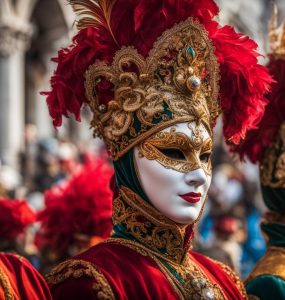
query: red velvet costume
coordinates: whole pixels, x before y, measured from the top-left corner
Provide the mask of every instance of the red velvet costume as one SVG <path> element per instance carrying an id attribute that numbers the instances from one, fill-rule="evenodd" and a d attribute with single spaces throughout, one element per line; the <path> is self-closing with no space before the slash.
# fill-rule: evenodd
<path id="1" fill-rule="evenodd" d="M 47 284 L 43 278 L 32 266 L 25 258 L 18 256 L 14 254 L 10 254 L 0 253 L 0 300 L 52 300 Z"/>
<path id="2" fill-rule="evenodd" d="M 149 205 L 148 210 L 134 210 L 126 221 L 130 225 L 132 217 L 141 222 L 136 228 L 136 234 L 145 229 L 144 224 L 151 221 L 154 228 L 168 236 L 177 247 L 163 254 L 157 249 L 156 239 L 150 241 L 150 236 L 145 237 L 145 244 L 141 241 L 140 243 L 122 238 L 112 238 L 61 264 L 46 277 L 51 287 L 51 291 L 55 300 L 66 299 L 72 300 L 81 299 L 174 299 L 246 299 L 244 288 L 239 278 L 230 268 L 223 264 L 212 260 L 192 251 L 188 252 L 191 244 L 192 231 L 187 230 L 177 238 L 177 225 L 164 218 Z M 116 200 L 115 208 L 125 201 L 121 198 Z M 152 216 L 159 218 L 159 222 L 153 221 Z M 179 276 L 174 276 L 176 271 Z"/>
<path id="3" fill-rule="evenodd" d="M 86 102 L 93 112 L 92 126 L 96 135 L 104 139 L 114 163 L 116 182 L 119 192 L 113 202 L 113 232 L 112 237 L 81 254 L 60 264 L 47 277 L 55 300 L 102 299 L 246 299 L 242 282 L 227 266 L 190 251 L 195 225 L 176 223 L 163 215 L 149 200 L 139 181 L 139 173 L 134 162 L 134 147 L 144 148 L 148 160 L 154 160 L 167 169 L 171 169 L 180 174 L 188 174 L 202 167 L 200 156 L 195 160 L 190 158 L 201 152 L 196 150 L 202 135 L 198 129 L 191 145 L 188 137 L 178 139 L 179 131 L 173 143 L 170 132 L 167 140 L 158 135 L 177 123 L 194 123 L 204 125 L 212 142 L 212 132 L 217 116 L 223 110 L 224 134 L 228 143 L 234 147 L 244 138 L 248 130 L 255 127 L 263 112 L 266 101 L 264 96 L 272 80 L 266 69 L 257 63 L 256 44 L 246 36 L 237 33 L 229 26 L 222 27 L 213 19 L 220 11 L 213 0 L 69 0 L 80 19 L 77 26 L 81 29 L 74 39 L 71 47 L 61 50 L 56 61 L 58 66 L 51 81 L 52 90 L 46 93 L 50 114 L 56 127 L 61 125 L 62 117 L 72 113 L 79 119 L 80 108 Z M 182 150 L 185 144 L 189 154 L 176 159 L 161 150 Z M 168 145 L 155 147 L 149 140 L 154 137 Z"/>

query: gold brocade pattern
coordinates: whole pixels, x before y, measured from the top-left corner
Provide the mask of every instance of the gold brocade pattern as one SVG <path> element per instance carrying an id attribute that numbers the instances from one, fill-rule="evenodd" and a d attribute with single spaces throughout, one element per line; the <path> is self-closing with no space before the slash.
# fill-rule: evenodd
<path id="1" fill-rule="evenodd" d="M 192 132 L 192 136 L 190 138 L 186 135 L 182 133 L 177 133 L 175 128 L 171 128 L 169 132 L 159 132 L 142 142 L 139 146 L 139 155 L 145 157 L 149 160 L 157 160 L 162 165 L 167 168 L 170 168 L 179 172 L 187 173 L 194 170 L 201 168 L 204 170 L 207 175 L 211 175 L 212 170 L 210 157 L 204 161 L 200 161 L 200 155 L 206 153 L 210 155 L 212 150 L 212 142 L 211 138 L 204 141 L 201 133 L 198 127 L 195 128 L 189 127 Z M 159 149 L 172 149 L 179 150 L 183 155 L 185 159 L 174 159 L 164 154 Z"/>
<path id="2" fill-rule="evenodd" d="M 10 283 L 8 278 L 2 269 L 0 267 L 0 288 L 1 286 L 4 292 L 5 300 L 12 300 L 16 299 L 14 297 L 13 290 Z"/>
<path id="3" fill-rule="evenodd" d="M 207 123 L 210 131 L 220 111 L 220 106 L 218 102 L 218 90 L 219 74 L 218 65 L 211 42 L 203 25 L 191 18 L 174 26 L 171 30 L 166 30 L 154 45 L 146 59 L 132 47 L 124 47 L 116 53 L 111 66 L 101 61 L 91 65 L 85 75 L 86 94 L 94 115 L 91 125 L 96 136 L 103 137 L 114 159 L 118 159 L 132 147 L 152 134 L 175 123 L 203 119 Z M 100 104 L 100 94 L 97 90 L 97 86 L 103 80 L 109 82 L 114 92 L 113 99 L 106 104 Z"/>
<path id="4" fill-rule="evenodd" d="M 273 246 L 269 247 L 266 253 L 263 257 L 258 263 L 253 270 L 247 279 L 245 283 L 247 284 L 248 283 L 252 280 L 259 276 L 266 275 L 271 275 L 276 276 L 280 278 L 285 281 L 285 248 L 283 247 L 276 247 Z"/>
<path id="5" fill-rule="evenodd" d="M 113 292 L 107 280 L 100 270 L 93 264 L 87 261 L 75 259 L 70 259 L 60 264 L 51 271 L 46 277 L 46 279 L 49 285 L 56 285 L 64 281 L 69 278 L 80 278 L 84 276 L 86 277 L 90 277 L 94 279 L 94 283 L 91 287 L 96 291 L 98 300 L 110 300 L 115 299 Z"/>
<path id="6" fill-rule="evenodd" d="M 268 186 L 274 188 L 285 188 L 285 121 L 281 126 L 277 137 L 274 145 L 266 150 L 263 156 L 262 161 L 260 166 L 261 182 L 264 186 Z"/>
<path id="7" fill-rule="evenodd" d="M 121 196 L 115 199 L 113 203 L 113 225 L 121 224 L 125 225 L 127 231 L 137 240 L 150 249 L 159 252 L 164 252 L 164 255 L 169 258 L 169 259 L 178 263 L 182 263 L 191 246 L 190 240 L 187 245 L 184 245 L 184 241 L 187 225 L 179 225 L 162 215 L 154 208 L 148 204 L 136 194 L 126 187 L 122 187 L 120 191 Z"/>

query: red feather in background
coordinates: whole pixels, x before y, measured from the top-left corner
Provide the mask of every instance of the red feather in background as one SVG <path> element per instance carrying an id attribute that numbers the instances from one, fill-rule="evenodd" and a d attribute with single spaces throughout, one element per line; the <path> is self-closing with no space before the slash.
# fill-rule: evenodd
<path id="1" fill-rule="evenodd" d="M 37 236 L 36 241 L 37 246 L 41 249 L 48 246 L 57 253 L 65 253 L 67 249 L 73 242 L 76 234 L 82 234 L 91 238 L 97 236 L 103 239 L 109 237 L 112 227 L 112 193 L 110 189 L 110 181 L 113 174 L 113 169 L 108 163 L 102 160 L 89 160 L 87 164 L 83 167 L 81 171 L 73 175 L 70 180 L 62 185 L 55 186 L 45 193 L 45 200 L 46 208 L 38 214 L 38 220 L 41 224 L 40 230 Z"/>
<path id="2" fill-rule="evenodd" d="M 33 224 L 36 220 L 36 215 L 29 205 L 26 200 L 10 199 L 0 199 L 0 239 L 10 239 L 15 238 L 19 235 L 24 232 L 25 228 L 29 225 Z"/>
<path id="3" fill-rule="evenodd" d="M 238 150 L 242 158 L 246 156 L 254 163 L 255 163 L 261 160 L 264 150 L 275 142 L 276 136 L 281 125 L 285 120 L 285 59 L 274 59 L 272 56 L 270 62 L 268 65 L 269 70 L 273 77 L 276 81 L 272 86 L 272 91 L 269 96 L 269 103 L 266 108 L 264 115 L 257 129 L 250 132 L 247 136 L 245 141 Z"/>

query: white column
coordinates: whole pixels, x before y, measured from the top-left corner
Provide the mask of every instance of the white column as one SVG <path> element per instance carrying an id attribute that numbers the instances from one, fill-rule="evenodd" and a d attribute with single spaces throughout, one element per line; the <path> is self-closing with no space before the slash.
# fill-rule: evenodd
<path id="1" fill-rule="evenodd" d="M 30 29 L 27 25 L 23 26 L 23 25 L 13 21 L 8 23 L 0 20 L 0 105 L 0 158 L 5 163 L 17 169 L 17 158 L 23 144 L 24 112 L 24 103 L 25 99 L 24 86 L 24 55 L 28 39 L 30 35 Z"/>

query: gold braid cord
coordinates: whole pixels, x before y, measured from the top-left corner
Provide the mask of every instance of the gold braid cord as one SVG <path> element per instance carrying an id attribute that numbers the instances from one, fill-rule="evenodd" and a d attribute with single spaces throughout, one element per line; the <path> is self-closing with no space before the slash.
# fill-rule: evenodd
<path id="1" fill-rule="evenodd" d="M 61 283 L 70 278 L 74 278 L 75 279 L 83 277 L 90 277 L 94 279 L 94 283 L 92 287 L 97 294 L 97 298 L 100 300 L 107 300 L 115 299 L 113 292 L 107 280 L 100 270 L 93 264 L 89 262 L 82 260 L 70 259 L 60 264 L 51 271 L 46 277 L 46 279 L 49 285 L 56 285 Z"/>
<path id="2" fill-rule="evenodd" d="M 285 188 L 285 121 L 281 126 L 277 137 L 274 145 L 265 150 L 260 166 L 260 172 L 261 182 L 264 186 L 268 186 L 274 188 Z"/>
<path id="3" fill-rule="evenodd" d="M 3 269 L 2 270 L 0 265 L 0 289 L 2 286 L 2 288 L 4 292 L 5 300 L 12 300 L 16 299 L 14 297 L 13 290 L 10 283 L 8 278 L 5 273 Z"/>
<path id="4" fill-rule="evenodd" d="M 197 120 L 203 120 L 211 128 L 220 111 L 218 100 L 218 89 L 219 73 L 217 60 L 210 40 L 204 27 L 199 23 L 190 18 L 176 25 L 172 28 L 164 32 L 154 45 L 146 59 L 132 47 L 124 47 L 116 53 L 111 66 L 101 61 L 91 65 L 85 75 L 85 82 L 86 94 L 94 115 L 91 125 L 94 129 L 94 134 L 104 139 L 114 159 L 118 159 L 131 148 L 149 136 L 175 123 Z M 102 80 L 107 80 L 113 87 L 114 92 L 113 97 L 107 104 L 100 103 L 100 91 L 99 87 Z"/>

